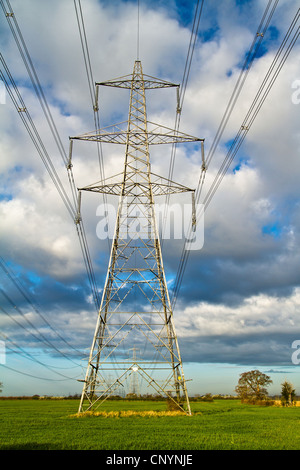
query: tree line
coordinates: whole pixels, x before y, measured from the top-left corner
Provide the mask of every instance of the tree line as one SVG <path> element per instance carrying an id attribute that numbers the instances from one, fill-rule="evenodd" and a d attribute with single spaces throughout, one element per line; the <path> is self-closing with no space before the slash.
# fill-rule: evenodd
<path id="1" fill-rule="evenodd" d="M 202 401 L 211 402 L 215 399 L 241 399 L 242 402 L 247 403 L 270 405 L 274 405 L 274 400 L 271 399 L 268 394 L 267 387 L 273 382 L 269 376 L 257 370 L 252 370 L 241 374 L 237 385 L 235 389 L 237 396 L 219 394 L 215 396 L 208 392 L 204 395 L 195 394 L 195 396 L 190 397 L 190 401 Z M 281 385 L 281 402 L 283 406 L 291 406 L 295 404 L 296 396 L 295 390 L 290 382 L 284 381 Z M 153 401 L 162 400 L 162 396 L 149 394 L 145 395 L 139 395 L 132 393 L 128 393 L 125 397 L 117 395 L 108 397 L 113 400 L 141 400 L 149 400 Z M 19 396 L 1 397 L 0 399 L 14 399 L 18 400 L 23 399 L 73 399 L 80 400 L 80 395 L 78 394 L 69 395 L 60 397 L 35 395 L 31 396 Z M 0 394 L 2 391 L 3 383 L 0 382 Z"/>

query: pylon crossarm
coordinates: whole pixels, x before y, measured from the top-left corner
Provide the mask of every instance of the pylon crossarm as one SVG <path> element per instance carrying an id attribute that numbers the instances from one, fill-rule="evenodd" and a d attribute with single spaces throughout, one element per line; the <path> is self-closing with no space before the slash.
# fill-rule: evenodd
<path id="1" fill-rule="evenodd" d="M 193 192 L 195 190 L 163 177 L 150 172 L 150 182 L 152 190 L 154 196 L 173 194 L 187 192 Z M 77 189 L 80 191 L 88 191 L 120 196 L 124 189 L 124 181 L 108 183 L 110 179 L 115 178 L 120 175 L 116 175 L 106 179 L 105 182 L 99 182 L 83 187 Z M 149 183 L 146 179 L 144 183 L 135 181 L 128 185 L 126 181 L 127 192 L 123 195 L 132 195 L 132 191 L 135 187 L 141 189 L 142 193 L 147 194 L 149 191 Z M 141 171 L 138 175 L 148 177 L 146 172 Z M 136 172 L 131 175 L 136 178 Z"/>
<path id="2" fill-rule="evenodd" d="M 135 80 L 136 86 L 143 86 L 144 89 L 156 89 L 160 88 L 179 87 L 179 85 L 144 74 L 143 75 L 143 80 L 138 80 L 140 79 Z M 102 86 L 122 88 L 127 89 L 131 89 L 132 85 L 133 77 L 132 79 L 132 74 L 110 80 L 101 82 L 96 82 L 96 87 Z"/>
<path id="3" fill-rule="evenodd" d="M 130 144 L 137 147 L 139 150 L 144 144 L 146 135 L 148 145 L 169 144 L 191 142 L 203 142 L 204 139 L 199 138 L 147 120 L 147 131 L 145 135 L 145 129 L 141 127 L 135 127 L 134 129 L 130 129 Z M 128 144 L 129 133 L 128 126 L 128 121 L 122 121 L 122 122 L 80 135 L 70 137 L 70 140 L 78 140 L 94 142 L 111 143 L 124 145 Z"/>

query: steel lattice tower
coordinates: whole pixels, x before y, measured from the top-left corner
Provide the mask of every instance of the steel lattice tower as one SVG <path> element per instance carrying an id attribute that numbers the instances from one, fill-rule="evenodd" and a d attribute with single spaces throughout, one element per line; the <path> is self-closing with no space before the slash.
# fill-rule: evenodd
<path id="1" fill-rule="evenodd" d="M 188 414 L 191 413 L 180 353 L 173 321 L 173 314 L 164 271 L 161 248 L 156 221 L 154 202 L 155 196 L 186 192 L 191 192 L 194 202 L 194 190 L 152 173 L 150 167 L 149 146 L 155 144 L 164 144 L 199 141 L 203 144 L 203 140 L 147 121 L 145 90 L 179 86 L 144 74 L 141 61 L 135 60 L 133 74 L 96 84 L 96 97 L 99 86 L 116 87 L 130 90 L 130 100 L 128 121 L 76 137 L 70 137 L 71 145 L 74 139 L 119 144 L 124 144 L 126 149 L 124 172 L 102 181 L 79 189 L 79 201 L 83 190 L 119 196 L 118 210 L 108 269 L 89 359 L 79 408 L 79 412 L 95 409 L 129 380 L 132 373 L 137 374 L 160 395 L 169 399 Z M 139 358 L 134 357 L 129 360 L 129 350 L 136 344 L 140 350 Z M 114 370 L 118 377 L 109 382 L 106 378 L 106 372 Z"/>

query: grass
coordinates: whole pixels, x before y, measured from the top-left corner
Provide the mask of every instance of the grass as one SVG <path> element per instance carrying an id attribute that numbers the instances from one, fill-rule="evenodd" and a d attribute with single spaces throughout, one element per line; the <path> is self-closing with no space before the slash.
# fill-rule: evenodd
<path id="1" fill-rule="evenodd" d="M 57 450 L 75 449 L 80 450 L 232 450 L 300 450 L 300 407 L 296 408 L 263 407 L 242 404 L 235 400 L 229 401 L 217 400 L 212 403 L 192 403 L 193 417 L 178 414 L 168 415 L 161 413 L 167 409 L 164 402 L 107 401 L 102 411 L 98 416 L 86 416 L 78 419 L 73 416 L 77 413 L 78 403 L 74 400 L 0 400 L 0 449 Z"/>

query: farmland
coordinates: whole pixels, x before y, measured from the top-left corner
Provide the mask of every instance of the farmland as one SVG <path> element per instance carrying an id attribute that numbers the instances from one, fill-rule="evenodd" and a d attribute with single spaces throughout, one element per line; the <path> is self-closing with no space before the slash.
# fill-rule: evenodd
<path id="1" fill-rule="evenodd" d="M 166 411 L 165 402 L 133 401 L 107 401 L 103 407 L 104 411 L 139 411 L 138 416 L 131 413 L 117 413 L 113 416 L 107 415 L 77 418 L 73 416 L 77 413 L 78 404 L 77 400 L 68 400 L 0 400 L 0 449 L 53 450 L 248 450 L 294 450 L 300 448 L 300 407 L 266 407 L 242 404 L 236 400 L 216 400 L 212 403 L 198 402 L 192 403 L 193 416 L 168 416 L 143 414 L 142 411 Z"/>

